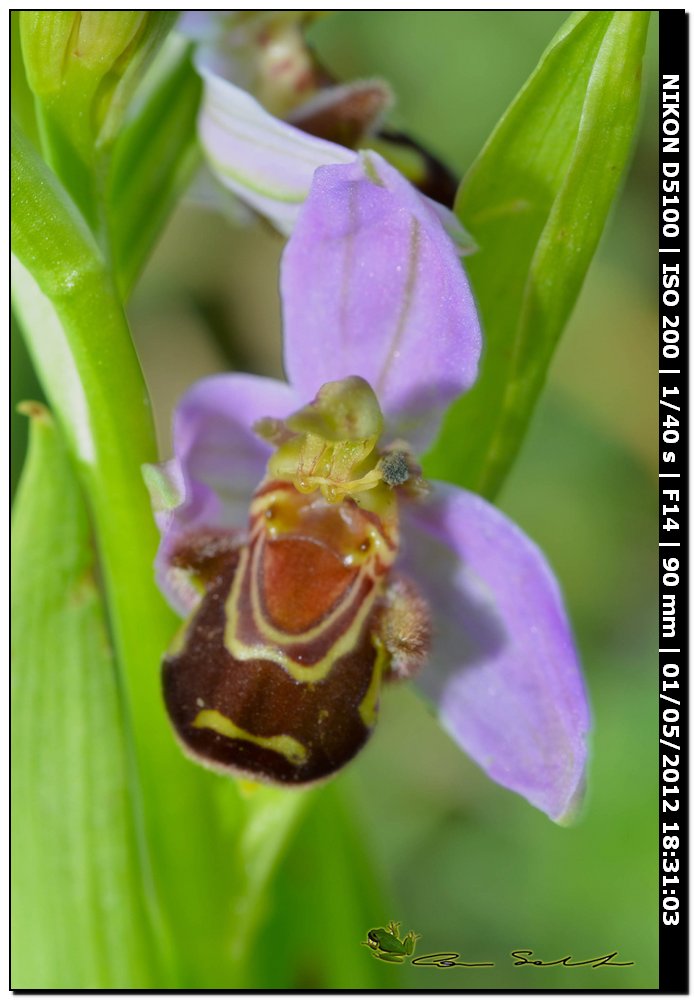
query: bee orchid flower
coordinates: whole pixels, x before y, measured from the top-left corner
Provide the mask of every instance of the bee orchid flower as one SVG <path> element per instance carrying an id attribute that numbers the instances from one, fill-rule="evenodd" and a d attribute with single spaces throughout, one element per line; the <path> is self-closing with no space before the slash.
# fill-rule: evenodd
<path id="1" fill-rule="evenodd" d="M 450 484 L 424 481 L 416 458 L 434 439 L 445 408 L 475 382 L 482 343 L 476 308 L 458 253 L 434 208 L 376 153 L 360 153 L 349 161 L 318 168 L 283 255 L 281 275 L 286 382 L 239 373 L 212 376 L 193 385 L 180 402 L 174 418 L 174 459 L 147 471 L 162 537 L 157 563 L 160 585 L 186 621 L 164 663 L 164 697 L 177 736 L 187 753 L 210 767 L 286 785 L 304 785 L 330 777 L 356 755 L 373 730 L 386 683 L 411 677 L 436 709 L 448 733 L 495 781 L 521 795 L 558 822 L 572 818 L 583 791 L 589 713 L 575 646 L 556 580 L 540 550 L 488 501 Z"/>

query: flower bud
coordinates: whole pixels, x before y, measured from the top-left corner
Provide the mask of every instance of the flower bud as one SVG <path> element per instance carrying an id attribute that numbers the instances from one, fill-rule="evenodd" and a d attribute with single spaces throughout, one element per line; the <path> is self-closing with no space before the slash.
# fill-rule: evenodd
<path id="1" fill-rule="evenodd" d="M 22 11 L 20 20 L 23 53 L 29 85 L 38 97 L 50 98 L 76 75 L 92 78 L 90 82 L 97 83 L 116 66 L 142 33 L 147 19 L 147 12 L 128 11 Z"/>
<path id="2" fill-rule="evenodd" d="M 62 84 L 66 55 L 78 16 L 78 12 L 66 11 L 21 11 L 20 16 L 20 25 L 23 57 L 29 86 L 37 97 L 45 97 L 59 90 Z"/>
<path id="3" fill-rule="evenodd" d="M 84 155 L 95 142 L 112 137 L 115 131 L 114 112 L 119 121 L 134 86 L 159 43 L 173 23 L 175 13 L 144 11 L 22 11 L 20 17 L 21 42 L 28 82 L 42 109 L 56 121 L 75 147 Z"/>

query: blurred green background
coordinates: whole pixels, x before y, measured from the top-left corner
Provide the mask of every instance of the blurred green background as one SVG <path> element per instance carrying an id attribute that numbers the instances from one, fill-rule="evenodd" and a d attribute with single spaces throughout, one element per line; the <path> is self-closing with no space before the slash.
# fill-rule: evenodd
<path id="1" fill-rule="evenodd" d="M 525 444 L 498 502 L 543 548 L 560 578 L 580 647 L 595 717 L 588 796 L 583 817 L 572 829 L 558 828 L 518 797 L 492 784 L 445 736 L 411 689 L 386 691 L 379 728 L 367 749 L 337 782 L 320 792 L 281 865 L 257 954 L 257 986 L 308 988 L 411 988 L 644 989 L 657 987 L 658 888 L 656 714 L 656 441 L 652 405 L 656 397 L 657 247 L 657 25 L 653 22 L 646 61 L 642 127 L 628 179 L 559 350 Z M 562 12 L 342 12 L 322 19 L 312 28 L 312 39 L 325 64 L 339 77 L 381 75 L 392 83 L 399 102 L 391 118 L 463 174 L 566 15 Z M 196 377 L 232 367 L 281 376 L 280 324 L 277 268 L 283 242 L 260 224 L 244 231 L 187 202 L 175 214 L 132 301 L 130 316 L 155 405 L 162 452 L 168 456 L 170 415 L 178 396 Z M 496 968 L 479 970 L 421 968 L 378 964 L 361 944 L 368 929 L 392 918 L 422 935 L 417 954 L 454 949 L 468 962 L 494 961 Z M 510 951 L 530 947 L 545 961 L 571 954 L 580 960 L 617 950 L 631 968 L 514 968 Z M 21 345 L 15 336 L 13 399 L 41 395 Z M 13 417 L 13 480 L 23 461 L 24 419 Z"/>

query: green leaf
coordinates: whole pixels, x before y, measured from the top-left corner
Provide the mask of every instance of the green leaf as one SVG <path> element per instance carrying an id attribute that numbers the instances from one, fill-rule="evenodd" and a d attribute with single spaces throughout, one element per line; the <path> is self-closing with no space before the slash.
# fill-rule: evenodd
<path id="1" fill-rule="evenodd" d="M 196 119 L 201 91 L 201 82 L 190 61 L 189 45 L 174 33 L 168 37 L 142 85 L 129 118 L 114 147 L 112 166 L 107 190 L 109 229 L 119 287 L 125 294 L 131 289 L 176 200 L 184 189 L 200 159 L 196 135 Z"/>
<path id="2" fill-rule="evenodd" d="M 37 403 L 24 407 L 33 416 L 29 457 L 19 488 L 13 528 L 12 618 L 14 639 L 12 710 L 13 809 L 13 988 L 36 989 L 90 989 L 145 988 L 156 983 L 157 954 L 145 908 L 151 884 L 138 849 L 132 782 L 123 711 L 101 599 L 95 576 L 94 555 L 86 509 L 66 452 L 48 412 Z"/>
<path id="3" fill-rule="evenodd" d="M 426 463 L 427 474 L 450 479 L 490 497 L 497 491 L 519 447 L 558 340 L 572 310 L 630 154 L 638 114 L 642 61 L 649 15 L 639 11 L 601 11 L 570 16 L 541 59 L 538 66 L 499 123 L 461 185 L 455 211 L 481 249 L 465 262 L 481 313 L 485 344 L 480 378 L 471 392 L 449 409 L 438 444 Z"/>
<path id="4" fill-rule="evenodd" d="M 237 987 L 250 988 L 253 975 L 252 952 L 256 937 L 268 910 L 274 902 L 273 880 L 290 840 L 310 803 L 322 793 L 313 790 L 277 788 L 246 783 L 243 820 L 240 826 L 240 835 L 235 842 L 235 858 L 237 866 L 237 877 L 231 904 L 231 929 L 229 948 Z M 211 984 L 219 988 L 226 985 L 223 979 Z"/>
<path id="5" fill-rule="evenodd" d="M 386 899 L 383 874 L 369 853 L 365 833 L 355 814 L 357 806 L 346 781 L 340 778 L 317 791 L 299 834 L 292 838 L 284 865 L 278 873 L 274 890 L 275 903 L 255 949 L 254 975 L 247 988 L 266 990 L 288 988 L 321 990 L 398 988 L 402 986 L 400 970 L 374 959 L 372 952 L 362 944 L 369 929 L 396 918 L 397 910 Z M 271 963 L 262 959 L 269 953 L 274 957 Z"/>

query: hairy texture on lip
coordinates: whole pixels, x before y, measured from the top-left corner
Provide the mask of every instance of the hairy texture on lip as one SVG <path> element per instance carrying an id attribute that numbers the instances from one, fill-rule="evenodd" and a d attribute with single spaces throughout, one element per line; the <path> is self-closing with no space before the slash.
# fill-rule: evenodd
<path id="1" fill-rule="evenodd" d="M 387 589 L 379 610 L 378 633 L 390 658 L 390 668 L 386 680 L 409 679 L 416 675 L 424 666 L 431 647 L 431 611 L 414 582 L 400 575 L 391 581 Z"/>

